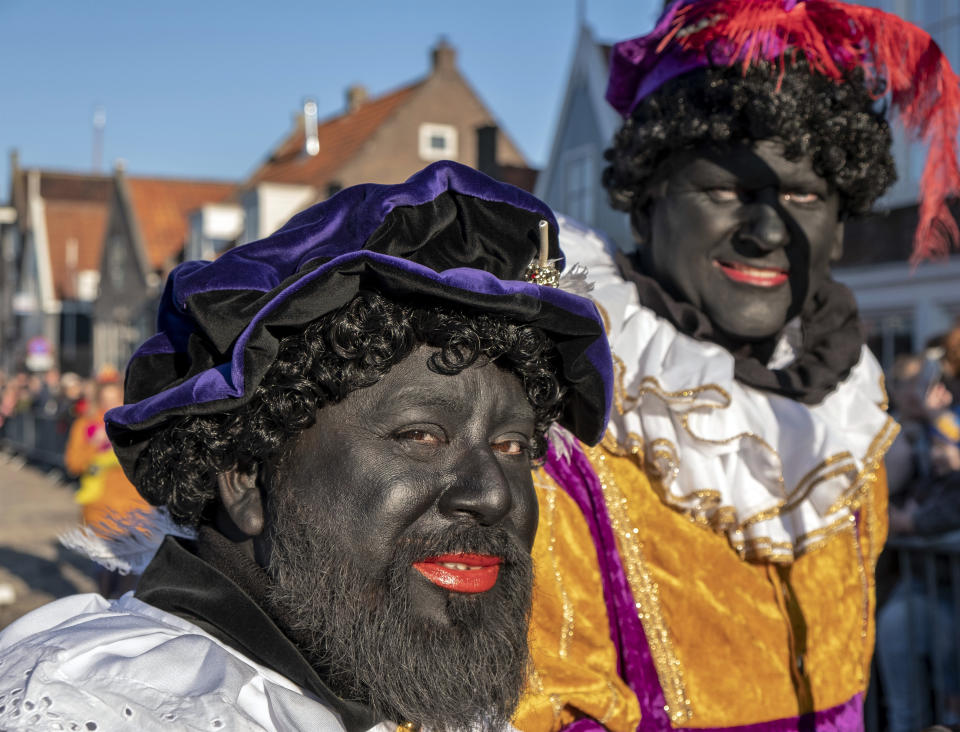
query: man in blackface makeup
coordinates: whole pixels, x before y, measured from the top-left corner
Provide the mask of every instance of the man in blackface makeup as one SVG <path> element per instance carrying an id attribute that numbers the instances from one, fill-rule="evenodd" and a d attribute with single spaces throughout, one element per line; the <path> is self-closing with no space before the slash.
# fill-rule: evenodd
<path id="1" fill-rule="evenodd" d="M 534 556 L 538 573 L 531 634 L 535 676 L 515 722 L 520 729 L 641 729 L 860 730 L 874 642 L 874 566 L 886 534 L 886 484 L 881 460 L 897 429 L 886 413 L 881 370 L 864 343 L 853 295 L 830 277 L 830 263 L 840 255 L 845 219 L 866 212 L 894 180 L 890 133 L 881 98 L 886 93 L 908 127 L 929 144 L 915 253 L 943 252 L 958 230 L 944 202 L 960 190 L 955 148 L 960 104 L 959 81 L 928 34 L 887 13 L 829 0 L 682 0 L 670 3 L 651 34 L 614 45 L 607 99 L 626 118 L 609 151 L 604 181 L 614 206 L 630 213 L 637 253 L 615 259 L 599 238 L 570 222 L 559 238 L 568 261 L 588 266 L 616 362 L 615 412 L 600 447 L 551 452 L 544 467 L 552 480 L 539 487 L 543 510 Z"/>
<path id="2" fill-rule="evenodd" d="M 602 435 L 612 394 L 612 365 L 599 314 L 590 301 L 556 288 L 557 224 L 548 208 L 534 197 L 454 163 L 440 162 L 398 185 L 359 185 L 305 211 L 269 238 L 232 250 L 214 262 L 188 262 L 175 269 L 168 282 L 158 316 L 159 332 L 140 348 L 128 365 L 125 405 L 107 414 L 108 430 L 122 465 L 140 492 L 190 538 L 166 536 L 134 592 L 112 603 L 94 594 L 65 598 L 27 615 L 0 635 L 0 729 L 162 730 L 177 729 L 241 730 L 505 729 L 527 678 L 527 627 L 532 581 L 530 553 L 538 518 L 530 464 L 546 452 L 547 433 L 557 421 L 588 443 Z M 145 551 L 147 524 L 130 528 L 133 539 L 108 546 L 114 566 L 134 564 L 128 554 Z"/>

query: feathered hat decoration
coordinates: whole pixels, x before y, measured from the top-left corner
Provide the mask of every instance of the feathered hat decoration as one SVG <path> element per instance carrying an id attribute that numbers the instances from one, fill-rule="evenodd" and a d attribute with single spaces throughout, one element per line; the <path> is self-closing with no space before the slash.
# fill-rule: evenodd
<path id="1" fill-rule="evenodd" d="M 957 136 L 960 125 L 960 80 L 939 47 L 925 31 L 889 12 L 833 0 L 677 0 L 666 9 L 651 34 L 614 45 L 607 99 L 625 118 L 631 114 L 639 102 L 669 80 L 697 68 L 741 64 L 745 70 L 761 60 L 777 65 L 782 79 L 783 69 L 801 54 L 814 71 L 841 83 L 852 69 L 861 67 L 870 83 L 880 85 L 908 132 L 928 145 L 927 159 L 920 183 L 919 223 L 914 237 L 913 260 L 948 253 L 951 244 L 960 242 L 960 230 L 946 202 L 960 193 L 960 167 L 957 160 Z"/>

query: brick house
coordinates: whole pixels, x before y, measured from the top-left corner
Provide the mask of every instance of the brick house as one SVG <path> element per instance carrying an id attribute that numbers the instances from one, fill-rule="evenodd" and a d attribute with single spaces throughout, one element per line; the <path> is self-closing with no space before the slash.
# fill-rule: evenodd
<path id="1" fill-rule="evenodd" d="M 455 49 L 442 40 L 431 51 L 431 71 L 424 77 L 377 97 L 370 97 L 361 85 L 347 88 L 344 111 L 318 122 L 316 104 L 309 100 L 289 133 L 267 156 L 238 191 L 233 201 L 243 218 L 243 230 L 236 243 L 244 243 L 266 236 L 281 226 L 292 214 L 350 185 L 367 182 L 395 183 L 402 181 L 427 164 L 440 159 L 451 159 L 474 167 L 500 179 L 532 191 L 536 176 L 513 141 L 499 128 L 491 112 L 457 68 Z M 214 217 L 226 215 L 225 209 L 198 212 L 192 217 L 190 243 L 185 259 L 212 258 L 233 242 L 213 241 L 203 232 L 211 227 Z"/>
<path id="2" fill-rule="evenodd" d="M 128 177 L 119 169 L 109 176 L 20 167 L 16 153 L 11 160 L 10 200 L 0 212 L 0 369 L 47 368 L 27 362 L 27 345 L 41 339 L 49 346 L 52 366 L 88 377 L 107 364 L 122 368 L 132 346 L 152 334 L 156 300 L 167 271 L 181 259 L 188 232 L 188 216 L 194 210 L 223 201 L 236 190 L 236 183 Z M 239 231 L 238 221 L 228 235 L 235 239 Z"/>
<path id="3" fill-rule="evenodd" d="M 11 157 L 10 199 L 0 223 L 2 254 L 0 261 L 0 368 L 10 371 L 26 367 L 27 343 L 46 342 L 52 356 L 52 365 L 88 376 L 92 365 L 91 340 L 93 302 L 97 295 L 100 255 L 113 185 L 111 176 L 94 175 L 21 167 L 15 152 Z"/>

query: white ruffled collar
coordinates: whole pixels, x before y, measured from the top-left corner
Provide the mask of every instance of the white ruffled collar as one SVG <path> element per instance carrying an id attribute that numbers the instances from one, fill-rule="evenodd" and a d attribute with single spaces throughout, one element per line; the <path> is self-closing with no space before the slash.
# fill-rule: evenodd
<path id="1" fill-rule="evenodd" d="M 862 490 L 869 484 L 898 428 L 885 411 L 886 401 L 880 366 L 866 347 L 850 375 L 819 404 L 812 406 L 750 387 L 734 379 L 734 357 L 719 345 L 689 338 L 639 304 L 635 287 L 620 278 L 606 243 L 595 235 L 562 219 L 560 243 L 569 263 L 586 265 L 595 286 L 591 296 L 604 314 L 615 362 L 616 406 L 605 441 L 608 448 L 630 452 L 639 447 L 664 502 L 705 527 L 725 533 L 734 549 L 745 559 L 787 562 L 818 545 L 851 522 Z"/>

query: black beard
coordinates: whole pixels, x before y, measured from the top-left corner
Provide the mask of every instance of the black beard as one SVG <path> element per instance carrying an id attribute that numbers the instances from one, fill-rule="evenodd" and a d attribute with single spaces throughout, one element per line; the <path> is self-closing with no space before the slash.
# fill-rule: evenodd
<path id="1" fill-rule="evenodd" d="M 527 632 L 532 592 L 532 563 L 529 555 L 503 529 L 466 526 L 404 540 L 397 548 L 384 576 L 372 576 L 319 531 L 322 521 L 313 521 L 280 490 L 274 491 L 275 526 L 269 571 L 274 580 L 269 599 L 283 616 L 282 621 L 300 649 L 333 691 L 342 698 L 366 704 L 380 719 L 414 722 L 437 732 L 453 730 L 499 730 L 509 722 L 526 683 L 528 671 Z M 411 608 L 409 581 L 412 562 L 451 551 L 491 554 L 504 559 L 495 587 L 477 596 L 450 592 L 446 608 L 449 625 L 442 626 L 414 614 Z"/>

